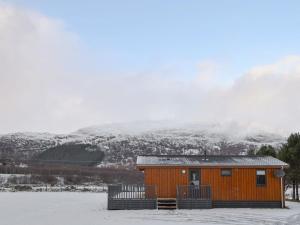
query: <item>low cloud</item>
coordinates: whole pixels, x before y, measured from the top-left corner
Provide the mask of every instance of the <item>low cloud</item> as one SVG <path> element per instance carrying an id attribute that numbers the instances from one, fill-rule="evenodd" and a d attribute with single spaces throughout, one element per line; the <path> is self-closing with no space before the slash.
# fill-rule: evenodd
<path id="1" fill-rule="evenodd" d="M 28 10 L 5 4 L 0 4 L 0 133 L 23 131 L 69 132 L 85 126 L 106 123 L 135 121 L 140 120 L 163 120 L 209 122 L 236 122 L 247 126 L 271 131 L 286 132 L 300 130 L 300 106 L 297 101 L 300 93 L 300 56 L 288 56 L 270 65 L 263 65 L 249 70 L 246 74 L 242 75 L 230 85 L 224 85 L 220 77 L 220 69 L 214 61 L 206 61 L 198 63 L 198 75 L 189 79 L 182 79 L 178 76 L 166 75 L 166 71 L 160 72 L 138 73 L 132 72 L 127 75 L 104 71 L 92 71 L 87 65 L 88 57 L 77 35 L 68 31 L 62 22 Z"/>
<path id="2" fill-rule="evenodd" d="M 297 103 L 300 92 L 300 56 L 288 56 L 270 65 L 259 66 L 250 70 L 239 79 L 235 81 L 234 85 L 218 97 L 223 99 L 222 104 L 224 111 L 220 119 L 230 119 L 242 122 L 248 124 L 256 124 L 256 125 L 266 129 L 274 129 L 277 131 L 284 131 L 289 132 L 299 130 L 300 126 L 299 116 L 300 110 L 300 105 Z"/>

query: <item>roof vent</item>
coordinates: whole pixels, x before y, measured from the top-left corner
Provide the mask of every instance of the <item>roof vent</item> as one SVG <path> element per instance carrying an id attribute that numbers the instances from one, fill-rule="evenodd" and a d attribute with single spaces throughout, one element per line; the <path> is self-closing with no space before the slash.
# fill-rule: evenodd
<path id="1" fill-rule="evenodd" d="M 204 160 L 207 161 L 208 160 L 207 157 L 207 153 L 205 149 L 204 152 Z"/>

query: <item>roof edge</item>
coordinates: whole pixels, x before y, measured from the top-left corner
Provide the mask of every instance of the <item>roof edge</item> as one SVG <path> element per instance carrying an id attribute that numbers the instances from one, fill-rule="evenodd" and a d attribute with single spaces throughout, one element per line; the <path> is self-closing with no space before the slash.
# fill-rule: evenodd
<path id="1" fill-rule="evenodd" d="M 136 157 L 206 157 L 204 156 L 209 157 L 254 157 L 252 158 L 259 157 L 269 157 L 276 158 L 272 156 L 256 155 L 212 155 L 208 154 L 206 155 L 202 154 L 192 155 L 160 155 L 151 154 L 147 155 L 139 155 Z"/>
<path id="2" fill-rule="evenodd" d="M 283 168 L 288 168 L 289 166 L 288 164 L 284 165 L 230 165 L 226 164 L 210 165 L 195 165 L 177 164 L 172 164 L 174 165 L 166 164 L 136 164 L 136 167 L 190 167 L 203 168 L 212 167 L 217 168 L 221 167 L 240 168 L 278 168 L 285 167 Z"/>

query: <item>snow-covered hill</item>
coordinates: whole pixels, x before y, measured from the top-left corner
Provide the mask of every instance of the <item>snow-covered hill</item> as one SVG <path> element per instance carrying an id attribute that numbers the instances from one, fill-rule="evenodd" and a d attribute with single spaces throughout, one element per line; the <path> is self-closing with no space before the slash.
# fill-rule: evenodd
<path id="1" fill-rule="evenodd" d="M 105 158 L 102 164 L 132 164 L 135 160 L 136 156 L 142 154 L 203 154 L 205 149 L 209 154 L 245 154 L 249 149 L 258 147 L 264 144 L 269 144 L 275 146 L 279 146 L 285 141 L 285 137 L 280 135 L 259 130 L 248 130 L 235 124 L 204 124 L 172 123 L 166 122 L 143 122 L 105 125 L 82 128 L 75 132 L 64 135 L 45 133 L 15 133 L 0 136 L 0 158 L 31 159 L 50 148 L 60 145 L 69 144 L 88 144 L 98 146 L 100 150 L 105 153 Z"/>

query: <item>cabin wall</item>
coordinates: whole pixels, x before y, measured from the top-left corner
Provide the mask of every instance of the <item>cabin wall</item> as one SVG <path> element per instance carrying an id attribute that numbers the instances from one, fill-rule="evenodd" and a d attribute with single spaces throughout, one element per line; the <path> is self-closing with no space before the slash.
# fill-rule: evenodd
<path id="1" fill-rule="evenodd" d="M 147 168 L 144 170 L 144 174 L 145 184 L 148 185 L 156 185 L 157 189 L 157 196 L 160 198 L 176 198 L 176 189 L 177 185 L 187 185 L 188 183 L 188 172 L 187 168 L 179 167 L 175 168 Z M 185 168 L 186 172 L 184 175 L 181 171 Z"/>
<path id="2" fill-rule="evenodd" d="M 212 200 L 215 201 L 281 201 L 281 194 L 280 179 L 273 175 L 275 168 L 232 168 L 232 176 L 221 176 L 221 168 L 201 168 L 201 185 L 210 185 L 211 187 Z M 189 185 L 188 174 L 189 167 L 148 167 L 144 169 L 145 185 L 157 185 L 157 193 L 159 198 L 176 198 L 176 189 L 177 185 Z M 266 169 L 266 186 L 256 186 L 256 169 Z M 181 173 L 183 169 L 187 170 L 185 174 Z"/>
<path id="3" fill-rule="evenodd" d="M 261 201 L 259 200 L 268 201 L 281 201 L 281 186 L 280 179 L 274 176 L 274 168 L 266 168 L 266 186 L 256 186 L 256 170 L 261 168 L 232 168 L 232 176 L 221 176 L 221 168 L 202 168 L 201 171 L 201 184 L 206 185 L 204 184 L 211 185 L 212 200 L 215 201 Z"/>

